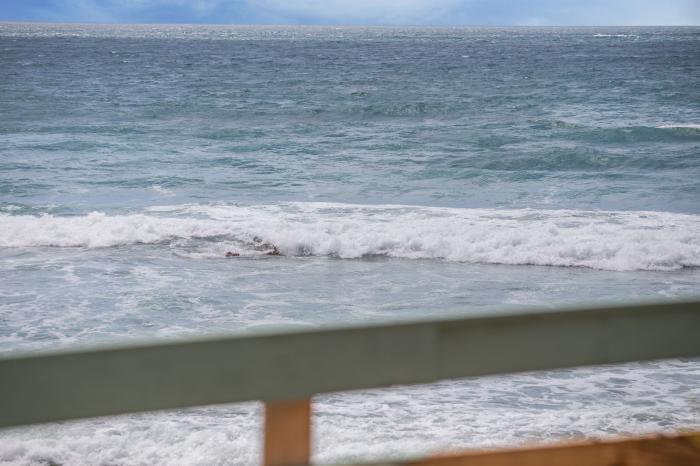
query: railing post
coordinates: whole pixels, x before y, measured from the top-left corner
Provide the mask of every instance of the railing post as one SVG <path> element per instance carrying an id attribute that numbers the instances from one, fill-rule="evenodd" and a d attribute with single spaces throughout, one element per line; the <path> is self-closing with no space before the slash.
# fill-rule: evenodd
<path id="1" fill-rule="evenodd" d="M 311 412 L 311 399 L 274 402 L 265 402 L 264 419 L 264 433 L 263 466 L 282 466 L 305 465 L 310 464 Z"/>

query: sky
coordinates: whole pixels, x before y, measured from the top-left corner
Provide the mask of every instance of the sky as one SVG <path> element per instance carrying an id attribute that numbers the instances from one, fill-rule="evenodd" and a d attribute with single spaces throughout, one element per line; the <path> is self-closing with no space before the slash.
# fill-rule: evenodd
<path id="1" fill-rule="evenodd" d="M 0 0 L 0 21 L 82 22 L 99 23 L 187 23 L 262 24 L 339 24 L 394 25 L 644 25 L 700 25 L 700 0 Z"/>

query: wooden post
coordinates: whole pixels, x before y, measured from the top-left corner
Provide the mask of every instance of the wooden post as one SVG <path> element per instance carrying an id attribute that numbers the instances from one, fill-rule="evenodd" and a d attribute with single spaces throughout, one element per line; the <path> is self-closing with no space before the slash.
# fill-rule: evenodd
<path id="1" fill-rule="evenodd" d="M 265 403 L 264 424 L 264 439 L 263 466 L 281 466 L 306 465 L 310 464 L 311 404 L 310 399 L 308 399 Z"/>

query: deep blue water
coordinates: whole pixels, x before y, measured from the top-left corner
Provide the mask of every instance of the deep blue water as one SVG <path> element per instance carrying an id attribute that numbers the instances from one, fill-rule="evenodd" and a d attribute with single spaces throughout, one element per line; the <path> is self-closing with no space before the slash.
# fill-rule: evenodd
<path id="1" fill-rule="evenodd" d="M 49 25 L 0 23 L 0 352 L 148 337 L 166 338 L 201 332 L 243 331 L 264 326 L 319 326 L 470 312 L 510 305 L 550 306 L 563 303 L 690 297 L 700 294 L 700 28 L 415 28 Z M 323 397 L 317 404 L 319 432 L 315 455 L 322 460 L 354 459 L 435 449 L 700 427 L 700 365 L 695 361 L 664 362 L 451 382 L 430 386 Z M 248 464 L 257 461 L 257 407 L 244 405 L 44 426 L 0 432 L 0 462 L 11 464 Z M 282 256 L 265 255 L 276 247 Z"/>
<path id="2" fill-rule="evenodd" d="M 3 201 L 38 213 L 47 203 L 60 212 L 85 212 L 96 208 L 127 211 L 163 201 L 154 187 L 172 191 L 172 203 L 314 201 L 470 207 L 607 209 L 700 212 L 698 181 L 700 37 L 697 28 L 555 29 L 412 29 L 215 27 L 81 26 L 63 27 L 2 25 L 0 100 L 0 136 L 2 144 Z"/>

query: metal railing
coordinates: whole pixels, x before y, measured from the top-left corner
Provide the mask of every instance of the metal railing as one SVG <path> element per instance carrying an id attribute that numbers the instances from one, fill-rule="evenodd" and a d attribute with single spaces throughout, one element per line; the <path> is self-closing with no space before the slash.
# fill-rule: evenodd
<path id="1" fill-rule="evenodd" d="M 670 358 L 700 357 L 700 301 L 688 301 L 576 309 L 502 312 L 458 318 L 312 330 L 215 337 L 115 347 L 82 349 L 8 356 L 0 359 L 0 427 L 133 412 L 256 400 L 266 401 L 265 465 L 304 464 L 309 461 L 310 397 L 318 393 L 434 382 L 438 380 L 527 371 Z"/>

